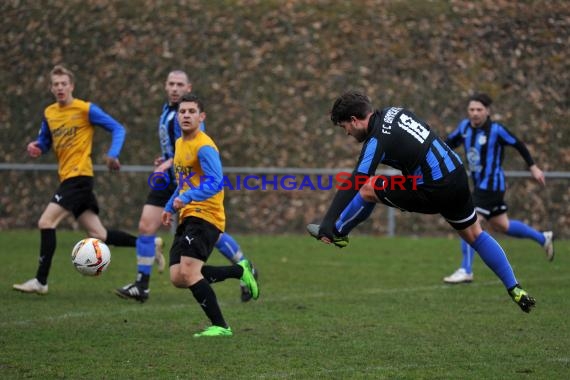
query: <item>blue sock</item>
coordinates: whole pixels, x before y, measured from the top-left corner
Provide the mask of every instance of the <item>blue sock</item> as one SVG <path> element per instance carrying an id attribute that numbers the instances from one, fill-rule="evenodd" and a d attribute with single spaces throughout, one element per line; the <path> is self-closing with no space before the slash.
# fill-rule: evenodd
<path id="1" fill-rule="evenodd" d="M 461 267 L 464 268 L 467 273 L 471 274 L 472 272 L 472 265 L 475 251 L 474 250 L 466 241 L 462 239 L 461 242 L 461 249 L 463 256 Z"/>
<path id="2" fill-rule="evenodd" d="M 496 240 L 487 233 L 484 230 L 477 238 L 471 246 L 478 252 L 481 258 L 485 263 L 501 280 L 507 289 L 511 289 L 518 284 L 511 266 L 503 250 Z"/>
<path id="3" fill-rule="evenodd" d="M 150 275 L 154 261 L 155 257 L 155 235 L 140 235 L 136 241 L 137 265 L 138 272 L 146 275 Z"/>
<path id="4" fill-rule="evenodd" d="M 533 240 L 540 244 L 541 246 L 545 243 L 545 239 L 544 235 L 540 232 L 527 225 L 520 221 L 516 220 L 510 220 L 509 227 L 506 233 L 507 235 L 519 238 L 528 238 Z"/>
<path id="5" fill-rule="evenodd" d="M 245 258 L 238 243 L 227 233 L 223 233 L 218 240 L 215 246 L 222 254 L 226 258 L 233 263 L 236 263 Z"/>
<path id="6" fill-rule="evenodd" d="M 358 192 L 349 204 L 343 211 L 340 216 L 335 225 L 336 229 L 340 234 L 340 236 L 345 236 L 349 234 L 352 229 L 369 217 L 375 206 L 375 202 L 366 202 Z"/>

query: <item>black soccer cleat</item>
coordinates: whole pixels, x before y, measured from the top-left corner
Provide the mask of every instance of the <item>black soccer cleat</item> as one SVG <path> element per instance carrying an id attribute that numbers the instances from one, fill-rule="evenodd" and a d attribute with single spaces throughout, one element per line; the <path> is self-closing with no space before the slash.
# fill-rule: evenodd
<path id="1" fill-rule="evenodd" d="M 124 299 L 132 299 L 137 301 L 143 303 L 147 301 L 149 297 L 149 289 L 143 289 L 142 287 L 138 286 L 134 283 L 132 284 L 128 284 L 121 288 L 115 289 L 114 293 L 118 296 Z"/>
<path id="2" fill-rule="evenodd" d="M 532 297 L 523 289 L 517 284 L 516 286 L 508 291 L 509 294 L 515 303 L 517 303 L 523 312 L 529 313 L 534 308 L 536 304 L 536 300 Z"/>

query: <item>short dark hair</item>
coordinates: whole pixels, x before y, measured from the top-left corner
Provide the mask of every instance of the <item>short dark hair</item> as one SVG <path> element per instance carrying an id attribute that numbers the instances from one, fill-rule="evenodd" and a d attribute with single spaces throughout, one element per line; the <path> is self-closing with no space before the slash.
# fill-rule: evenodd
<path id="1" fill-rule="evenodd" d="M 469 102 L 474 101 L 480 102 L 482 104 L 487 108 L 491 106 L 492 102 L 493 102 L 491 97 L 485 93 L 476 93 L 472 95 L 471 95 L 469 99 Z"/>
<path id="2" fill-rule="evenodd" d="M 353 116 L 360 120 L 364 119 L 367 115 L 373 111 L 373 108 L 369 97 L 357 91 L 348 91 L 337 98 L 333 105 L 330 115 L 331 121 L 336 125 L 340 124 L 341 122 L 350 121 L 351 117 Z"/>
<path id="3" fill-rule="evenodd" d="M 205 112 L 205 109 L 204 104 L 200 98 L 194 93 L 188 93 L 184 95 L 183 95 L 179 102 L 179 104 L 183 102 L 195 102 L 198 106 L 200 112 Z"/>

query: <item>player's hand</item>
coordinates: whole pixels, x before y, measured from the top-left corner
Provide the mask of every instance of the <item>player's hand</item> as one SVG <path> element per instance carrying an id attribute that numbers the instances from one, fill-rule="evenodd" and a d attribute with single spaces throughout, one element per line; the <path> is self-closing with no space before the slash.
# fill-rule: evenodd
<path id="1" fill-rule="evenodd" d="M 30 142 L 27 146 L 27 152 L 30 157 L 35 158 L 41 156 L 42 152 L 40 148 L 38 146 L 38 142 L 36 141 L 32 141 L 34 142 Z"/>
<path id="2" fill-rule="evenodd" d="M 171 212 L 163 211 L 161 217 L 162 224 L 165 226 L 171 226 L 173 219 Z"/>
<path id="3" fill-rule="evenodd" d="M 106 164 L 109 170 L 113 172 L 115 171 L 119 171 L 120 169 L 120 163 L 118 158 L 106 157 Z"/>
<path id="4" fill-rule="evenodd" d="M 155 172 L 167 172 L 168 170 L 172 165 L 172 159 L 171 159 L 164 161 L 160 164 L 157 166 L 155 166 Z"/>
<path id="5" fill-rule="evenodd" d="M 532 165 L 529 169 L 533 178 L 540 184 L 543 186 L 545 186 L 545 176 L 542 170 L 536 165 Z"/>
<path id="6" fill-rule="evenodd" d="M 154 167 L 156 168 L 164 162 L 164 158 L 161 156 L 159 156 L 155 158 L 154 163 Z"/>
<path id="7" fill-rule="evenodd" d="M 173 205 L 174 210 L 178 211 L 180 209 L 184 206 L 184 204 L 182 200 L 178 197 L 177 196 L 174 200 Z"/>

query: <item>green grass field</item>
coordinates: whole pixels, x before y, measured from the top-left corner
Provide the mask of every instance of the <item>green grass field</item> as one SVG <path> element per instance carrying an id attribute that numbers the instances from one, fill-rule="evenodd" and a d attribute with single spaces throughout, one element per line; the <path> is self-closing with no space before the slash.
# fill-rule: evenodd
<path id="1" fill-rule="evenodd" d="M 556 261 L 548 263 L 539 247 L 530 241 L 502 239 L 519 280 L 537 300 L 537 308 L 530 314 L 523 313 L 510 299 L 502 285 L 477 257 L 474 282 L 469 285 L 445 286 L 440 279 L 457 268 L 460 258 L 457 239 L 431 238 L 386 238 L 354 235 L 349 247 L 343 250 L 321 244 L 307 236 L 237 236 L 239 243 L 260 270 L 261 298 L 243 305 L 239 300 L 238 282 L 234 280 L 214 285 L 224 314 L 235 333 L 231 338 L 194 339 L 191 335 L 207 325 L 207 320 L 188 291 L 172 288 L 166 274 L 153 273 L 150 301 L 142 305 L 117 298 L 111 290 L 135 279 L 135 250 L 112 248 L 113 259 L 109 270 L 98 278 L 83 277 L 72 268 L 69 256 L 73 244 L 83 236 L 79 233 L 58 232 L 58 249 L 54 259 L 47 297 L 13 292 L 11 286 L 35 275 L 39 235 L 38 231 L 9 231 L 0 233 L 0 379 L 321 379 L 567 379 L 570 373 L 570 295 L 570 241 L 558 241 Z M 224 264 L 222 256 L 214 252 L 209 263 Z"/>

